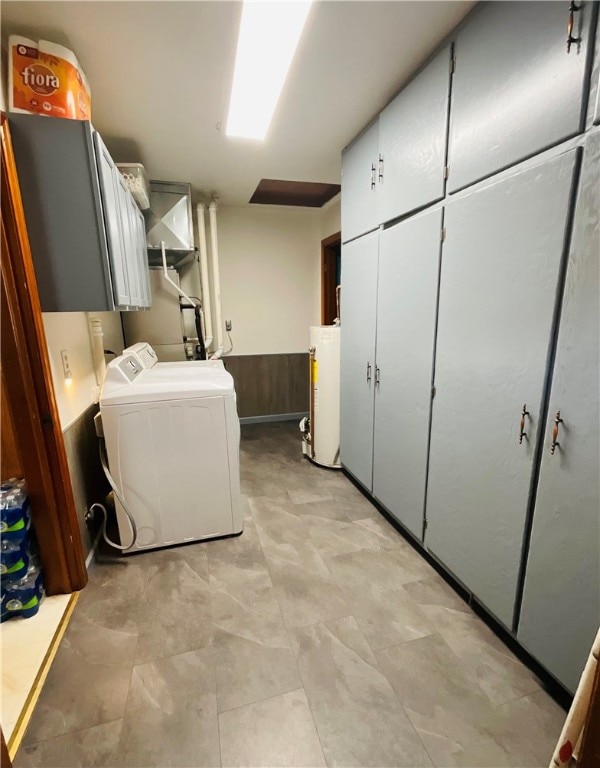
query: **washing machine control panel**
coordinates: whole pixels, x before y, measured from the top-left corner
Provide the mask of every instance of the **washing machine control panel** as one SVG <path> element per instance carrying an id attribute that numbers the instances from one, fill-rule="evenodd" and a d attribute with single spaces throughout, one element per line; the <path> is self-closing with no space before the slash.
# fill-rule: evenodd
<path id="1" fill-rule="evenodd" d="M 136 358 L 132 355 L 123 355 L 114 359 L 107 367 L 106 381 L 111 382 L 124 384 L 131 383 L 143 372 L 144 368 Z"/>
<path id="2" fill-rule="evenodd" d="M 144 369 L 150 369 L 158 362 L 157 355 L 153 348 L 146 342 L 139 342 L 123 350 L 123 354 L 133 356 Z"/>

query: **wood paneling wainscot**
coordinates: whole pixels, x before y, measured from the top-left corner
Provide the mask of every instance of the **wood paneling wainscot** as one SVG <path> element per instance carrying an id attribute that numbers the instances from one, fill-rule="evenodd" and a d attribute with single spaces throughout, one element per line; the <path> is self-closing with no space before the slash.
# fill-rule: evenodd
<path id="1" fill-rule="evenodd" d="M 309 410 L 308 353 L 286 353 L 239 356 L 229 356 L 224 359 L 225 367 L 233 377 L 237 396 L 237 405 L 240 418 L 304 413 Z"/>

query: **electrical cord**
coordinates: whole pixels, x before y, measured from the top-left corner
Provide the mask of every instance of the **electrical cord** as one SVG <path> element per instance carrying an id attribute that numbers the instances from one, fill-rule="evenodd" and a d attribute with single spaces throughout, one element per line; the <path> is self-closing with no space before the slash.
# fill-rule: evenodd
<path id="1" fill-rule="evenodd" d="M 232 338 L 231 333 L 228 331 L 226 331 L 229 340 L 230 346 L 230 347 L 227 351 L 223 353 L 223 357 L 224 356 L 230 355 L 233 351 L 234 347 Z"/>
<path id="2" fill-rule="evenodd" d="M 133 547 L 137 540 L 137 527 L 134 519 L 128 510 L 125 502 L 109 470 L 108 463 L 104 446 L 104 441 L 100 438 L 99 445 L 99 449 L 101 464 L 105 475 L 114 493 L 121 505 L 127 517 L 132 530 L 132 542 L 127 546 L 123 546 L 109 539 L 106 531 L 107 527 L 108 516 L 106 508 L 103 504 L 97 502 L 90 506 L 90 511 L 94 512 L 96 508 L 100 509 L 103 515 L 104 519 L 102 526 L 102 535 L 104 540 L 111 546 L 121 551 L 125 551 Z"/>

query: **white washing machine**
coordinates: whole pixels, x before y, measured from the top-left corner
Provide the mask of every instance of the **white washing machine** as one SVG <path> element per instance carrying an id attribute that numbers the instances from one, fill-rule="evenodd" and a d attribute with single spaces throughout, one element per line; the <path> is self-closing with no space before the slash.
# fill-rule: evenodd
<path id="1" fill-rule="evenodd" d="M 157 363 L 151 347 L 145 346 L 136 354 L 124 353 L 109 363 L 100 401 L 100 408 L 110 470 L 136 523 L 138 534 L 137 542 L 128 552 L 132 552 L 239 533 L 243 527 L 239 472 L 239 447 L 240 433 L 233 380 L 221 363 Z M 131 540 L 131 528 L 121 504 L 116 500 L 119 531 L 123 545 Z"/>

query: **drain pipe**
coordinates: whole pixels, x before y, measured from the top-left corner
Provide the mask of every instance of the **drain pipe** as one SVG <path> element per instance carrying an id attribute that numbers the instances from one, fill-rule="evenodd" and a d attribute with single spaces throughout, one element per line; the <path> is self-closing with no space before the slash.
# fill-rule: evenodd
<path id="1" fill-rule="evenodd" d="M 106 373 L 106 363 L 104 353 L 104 342 L 103 331 L 100 319 L 96 317 L 90 317 L 89 322 L 92 355 L 97 386 L 96 393 L 95 402 L 98 402 Z"/>
<path id="2" fill-rule="evenodd" d="M 196 206 L 199 240 L 201 290 L 204 316 L 205 336 L 204 342 L 207 350 L 212 345 L 213 339 L 211 307 L 211 303 L 209 283 L 207 245 L 205 219 L 205 205 L 200 203 Z"/>
<path id="3" fill-rule="evenodd" d="M 212 274 L 213 282 L 213 297 L 215 308 L 216 335 L 217 347 L 211 358 L 216 359 L 222 357 L 224 351 L 223 330 L 222 314 L 220 290 L 220 278 L 219 267 L 216 212 L 218 207 L 217 202 L 214 198 L 209 205 L 209 211 L 211 242 Z"/>

